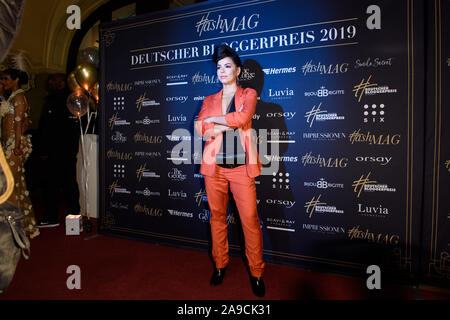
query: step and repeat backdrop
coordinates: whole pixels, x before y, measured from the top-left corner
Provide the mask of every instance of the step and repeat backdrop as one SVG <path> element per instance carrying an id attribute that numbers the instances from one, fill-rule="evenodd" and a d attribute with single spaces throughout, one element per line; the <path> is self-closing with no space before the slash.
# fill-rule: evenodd
<path id="1" fill-rule="evenodd" d="M 450 118 L 450 94 L 448 89 L 450 85 L 450 40 L 448 35 L 450 16 L 450 1 L 435 0 L 427 2 L 427 12 L 428 16 L 427 33 L 428 44 L 427 49 L 427 85 L 426 90 L 427 94 L 426 117 L 425 170 L 424 201 L 422 274 L 425 279 L 439 286 L 450 285 L 450 212 L 449 190 L 450 184 L 450 130 L 448 126 Z"/>
<path id="2" fill-rule="evenodd" d="M 411 279 L 416 278 L 420 270 L 424 152 L 424 2 L 411 0 L 343 1 L 256 0 L 252 1 L 211 1 L 195 5 L 100 25 L 101 53 L 100 210 L 100 229 L 102 233 L 204 250 L 210 249 L 209 211 L 203 176 L 199 172 L 204 140 L 195 133 L 194 124 L 205 96 L 218 92 L 221 88 L 211 56 L 215 46 L 225 42 L 238 52 L 244 64 L 239 81 L 241 86 L 254 88 L 258 93 L 258 102 L 252 122 L 256 134 L 263 170 L 262 175 L 256 178 L 258 208 L 264 240 L 264 258 L 268 262 L 356 273 L 363 272 L 373 263 Z M 235 255 L 242 251 L 243 242 L 238 212 L 231 200 L 228 217 L 230 248 Z M 448 263 L 447 246 L 433 255 L 434 271 L 440 263 Z M 449 190 L 441 186 L 441 198 Z M 441 152 L 440 166 L 446 163 Z"/>

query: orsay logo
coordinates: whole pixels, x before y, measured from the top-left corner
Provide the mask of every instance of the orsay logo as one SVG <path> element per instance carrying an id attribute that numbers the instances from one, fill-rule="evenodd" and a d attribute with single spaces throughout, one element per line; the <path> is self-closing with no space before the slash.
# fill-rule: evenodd
<path id="1" fill-rule="evenodd" d="M 246 31 L 255 29 L 259 23 L 259 19 L 260 15 L 256 13 L 246 16 L 246 15 L 238 17 L 224 17 L 220 14 L 217 16 L 210 15 L 210 11 L 207 14 L 202 16 L 201 20 L 196 23 L 195 27 L 200 38 L 203 33 L 217 31 L 220 33 L 224 33 L 242 31 Z"/>
<path id="2" fill-rule="evenodd" d="M 188 97 L 189 96 L 173 96 L 171 97 L 166 97 L 166 101 L 169 102 L 176 102 L 185 103 L 187 101 Z"/>
<path id="3" fill-rule="evenodd" d="M 266 118 L 283 118 L 286 120 L 290 120 L 294 118 L 296 114 L 296 112 L 277 112 L 273 113 L 268 113 L 266 114 Z"/>
<path id="4" fill-rule="evenodd" d="M 288 209 L 293 207 L 295 205 L 295 201 L 288 200 L 276 199 L 266 199 L 266 203 L 269 204 L 283 206 Z"/>
<path id="5" fill-rule="evenodd" d="M 355 159 L 358 162 L 365 162 L 376 163 L 382 166 L 388 165 L 391 161 L 392 159 L 392 155 L 391 157 L 383 156 L 356 156 Z"/>

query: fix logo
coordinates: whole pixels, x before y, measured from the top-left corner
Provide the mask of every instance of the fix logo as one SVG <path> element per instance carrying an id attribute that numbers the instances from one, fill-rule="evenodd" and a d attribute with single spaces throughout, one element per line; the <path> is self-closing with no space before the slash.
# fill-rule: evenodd
<path id="1" fill-rule="evenodd" d="M 125 101 L 123 96 L 121 97 L 114 97 L 113 102 L 114 107 L 113 108 L 114 111 L 123 110 L 125 109 Z"/>
<path id="2" fill-rule="evenodd" d="M 374 104 L 373 103 L 370 107 L 367 103 L 363 106 L 364 110 L 363 112 L 364 118 L 363 117 L 364 123 L 375 123 L 379 122 L 380 123 L 384 123 L 385 118 L 385 105 L 383 104 L 378 105 Z"/>

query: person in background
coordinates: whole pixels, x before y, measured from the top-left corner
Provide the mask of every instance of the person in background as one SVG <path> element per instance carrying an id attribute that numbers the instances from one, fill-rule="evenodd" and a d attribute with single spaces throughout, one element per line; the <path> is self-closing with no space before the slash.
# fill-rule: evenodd
<path id="1" fill-rule="evenodd" d="M 216 63 L 217 75 L 223 86 L 222 90 L 205 98 L 195 125 L 196 129 L 200 136 L 207 137 L 203 154 L 200 173 L 204 175 L 206 191 L 211 215 L 212 256 L 215 263 L 215 268 L 210 283 L 214 286 L 222 283 L 229 260 L 228 252 L 227 211 L 230 187 L 236 204 L 242 224 L 245 241 L 245 249 L 250 272 L 250 280 L 253 292 L 257 296 L 261 297 L 265 295 L 265 287 L 262 276 L 264 270 L 262 233 L 258 216 L 255 181 L 255 177 L 260 175 L 262 166 L 257 152 L 256 145 L 252 132 L 252 118 L 255 112 L 257 101 L 257 94 L 255 90 L 250 88 L 243 89 L 237 84 L 242 65 L 240 58 L 233 49 L 225 45 L 219 45 L 215 50 L 212 59 Z M 238 140 L 233 143 L 234 137 Z"/>
<path id="2" fill-rule="evenodd" d="M 42 184 L 43 182 L 44 209 L 42 219 L 38 225 L 40 228 L 49 227 L 55 227 L 59 225 L 59 216 L 61 192 L 65 201 L 66 214 L 80 214 L 79 191 L 76 176 L 76 168 L 80 129 L 78 118 L 71 114 L 66 105 L 66 100 L 70 93 L 67 87 L 66 77 L 63 73 L 49 75 L 47 84 L 49 93 L 46 99 L 42 112 L 38 128 L 39 135 L 40 157 L 43 169 Z"/>
<path id="3" fill-rule="evenodd" d="M 1 81 L 6 91 L 10 92 L 9 98 L 1 103 L 0 111 L 0 115 L 2 119 L 2 131 L 1 140 L 6 159 L 14 176 L 14 189 L 8 200 L 9 201 L 20 208 L 24 214 L 23 227 L 25 234 L 31 238 L 38 236 L 40 231 L 36 228 L 36 222 L 34 214 L 34 210 L 30 199 L 25 180 L 25 175 L 24 164 L 31 153 L 32 149 L 30 135 L 25 134 L 29 126 L 29 106 L 23 90 L 21 87 L 27 84 L 29 79 L 27 73 L 21 70 L 11 68 L 5 70 Z"/>
<path id="4" fill-rule="evenodd" d="M 3 80 L 0 80 L 0 103 L 6 100 L 5 96 L 5 92 L 4 87 Z M 6 76 L 2 73 L 0 73 L 0 79 L 5 77 Z"/>

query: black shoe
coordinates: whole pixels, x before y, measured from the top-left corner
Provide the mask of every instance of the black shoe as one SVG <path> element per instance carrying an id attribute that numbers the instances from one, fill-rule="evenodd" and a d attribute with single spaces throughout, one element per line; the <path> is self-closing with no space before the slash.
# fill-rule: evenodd
<path id="1" fill-rule="evenodd" d="M 38 224 L 37 225 L 38 228 L 44 228 L 55 227 L 59 226 L 59 222 L 56 222 L 44 220 L 42 221 Z"/>
<path id="2" fill-rule="evenodd" d="M 250 276 L 251 283 L 252 289 L 254 294 L 259 297 L 263 297 L 265 294 L 265 286 L 262 277 L 256 277 Z"/>
<path id="3" fill-rule="evenodd" d="M 212 276 L 210 282 L 211 285 L 214 286 L 220 285 L 223 281 L 227 267 L 223 268 L 215 268 Z"/>

